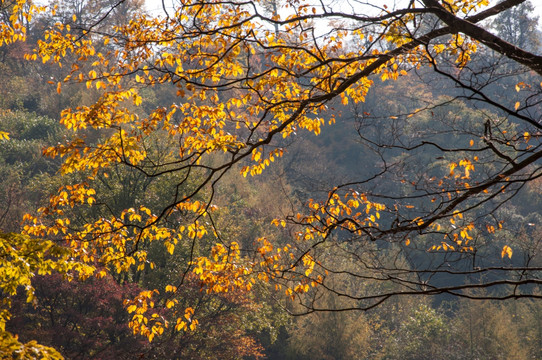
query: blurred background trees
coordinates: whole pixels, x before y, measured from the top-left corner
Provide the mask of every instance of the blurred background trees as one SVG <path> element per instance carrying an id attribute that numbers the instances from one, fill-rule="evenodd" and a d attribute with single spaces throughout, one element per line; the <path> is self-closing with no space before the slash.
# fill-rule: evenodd
<path id="1" fill-rule="evenodd" d="M 35 299 L 28 303 L 25 296 L 14 298 L 7 328 L 24 342 L 33 340 L 55 348 L 68 359 L 177 358 L 207 359 L 219 353 L 222 359 L 354 359 L 525 359 L 542 357 L 542 306 L 536 298 L 507 301 L 453 299 L 445 294 L 431 299 L 400 295 L 365 313 L 363 297 L 374 293 L 400 293 L 397 283 L 383 281 L 388 269 L 410 273 L 400 279 L 415 292 L 501 280 L 501 272 L 511 267 L 516 279 L 539 279 L 541 267 L 541 186 L 536 162 L 508 193 L 466 203 L 470 213 L 441 229 L 420 234 L 414 231 L 388 242 L 362 242 L 357 236 L 336 232 L 315 252 L 335 274 L 325 284 L 330 291 L 311 289 L 307 302 L 293 303 L 272 284 L 260 284 L 251 292 L 239 290 L 221 294 L 209 293 L 189 269 L 193 258 L 211 253 L 215 235 L 210 233 L 192 242 L 181 242 L 171 251 L 158 242 L 141 243 L 149 258 L 148 267 L 81 281 L 69 281 L 57 274 L 34 277 Z M 447 189 L 457 188 L 459 179 L 450 175 L 450 163 L 476 153 L 478 158 L 470 183 L 475 185 L 539 150 L 539 132 L 520 120 L 538 119 L 540 88 L 528 81 L 533 72 L 482 46 L 465 67 L 458 68 L 455 56 L 443 53 L 424 60 L 434 68 L 413 69 L 392 83 L 372 75 L 373 87 L 362 104 L 327 102 L 337 120 L 334 125 L 326 124 L 318 137 L 303 128 L 276 144 L 285 150 L 284 158 L 257 178 L 238 177 L 241 165 L 220 177 L 220 185 L 202 190 L 193 200 L 203 201 L 211 192 L 217 208 L 211 224 L 222 244 L 239 243 L 248 259 L 255 260 L 256 239 L 264 234 L 275 247 L 285 247 L 301 228 L 295 221 L 284 227 L 268 228 L 273 219 L 283 219 L 301 211 L 309 198 L 325 202 L 330 189 L 341 183 L 345 189 L 360 188 L 386 204 L 388 211 L 381 223 L 391 229 L 434 211 L 430 204 L 450 202 L 436 179 L 446 178 Z M 43 14 L 28 24 L 28 41 L 0 46 L 0 130 L 10 132 L 10 141 L 0 141 L 0 223 L 1 232 L 22 232 L 21 218 L 47 202 L 47 196 L 63 185 L 84 179 L 99 193 L 96 207 L 70 209 L 74 228 L 144 204 L 159 213 L 165 200 L 175 196 L 175 184 L 187 178 L 183 172 L 154 177 L 119 163 L 88 181 L 88 172 L 59 176 L 61 160 L 42 157 L 42 148 L 71 140 L 71 134 L 58 124 L 60 109 L 91 104 L 99 100 L 100 91 L 77 83 L 64 84 L 60 95 L 55 89 L 64 72 L 55 64 L 22 61 L 48 26 L 58 21 L 71 26 L 77 34 L 98 22 L 95 32 L 108 32 L 142 11 L 142 2 L 60 2 L 56 15 Z M 126 311 L 126 302 L 144 289 L 165 287 L 176 282 L 180 284 L 174 308 L 165 306 L 173 296 L 165 292 L 155 296 L 159 318 L 175 323 L 174 311 L 193 306 L 199 325 L 197 331 L 176 331 L 171 327 L 150 343 L 127 327 L 131 317 Z M 501 38 L 529 51 L 540 52 L 538 20 L 530 16 L 532 4 L 526 2 L 497 16 L 488 26 Z M 178 141 L 159 131 L 144 139 L 149 164 L 174 162 Z M 459 235 L 459 223 L 479 225 L 469 235 L 476 251 L 463 254 L 428 250 L 445 236 Z M 174 87 L 142 87 L 143 105 L 136 110 L 141 117 L 149 116 L 158 106 L 175 102 Z M 535 281 L 520 291 L 511 286 L 461 293 L 467 297 L 498 298 L 508 294 L 542 296 Z M 196 171 L 183 183 L 182 193 L 190 193 L 198 188 L 197 177 L 206 173 Z M 90 144 L 97 144 L 108 133 L 85 129 L 81 132 Z M 185 213 L 166 221 L 187 227 L 191 219 Z M 514 250 L 511 260 L 500 252 L 506 244 Z M 216 155 L 208 164 L 220 164 L 227 155 Z M 287 317 L 287 313 L 310 312 L 304 317 Z M 523 96 L 518 108 L 510 93 Z M 267 4 L 267 13 L 275 13 L 276 2 Z M 437 24 L 424 18 L 428 31 Z M 275 33 L 284 26 L 276 23 Z"/>

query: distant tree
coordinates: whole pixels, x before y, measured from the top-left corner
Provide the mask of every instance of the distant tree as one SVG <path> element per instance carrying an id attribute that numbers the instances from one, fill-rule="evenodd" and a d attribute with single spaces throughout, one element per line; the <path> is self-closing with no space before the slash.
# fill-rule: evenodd
<path id="1" fill-rule="evenodd" d="M 2 185 L 0 189 L 0 201 L 4 204 L 0 213 L 0 230 L 4 232 L 21 232 L 21 222 L 23 215 L 43 202 L 49 192 L 57 189 L 55 177 L 59 164 L 53 160 L 44 158 L 41 153 L 44 147 L 52 142 L 58 142 L 62 137 L 62 129 L 56 120 L 22 110 L 0 110 L 0 127 L 10 133 L 10 140 L 0 142 L 0 174 L 2 181 Z"/>
<path id="2" fill-rule="evenodd" d="M 531 1 L 527 1 L 498 15 L 493 22 L 493 26 L 502 39 L 520 48 L 535 52 L 540 49 L 540 40 L 539 36 L 540 32 L 538 28 L 538 16 L 535 15 L 535 8 Z"/>
<path id="3" fill-rule="evenodd" d="M 132 359 L 142 356 L 148 351 L 146 338 L 135 338 L 128 326 L 128 316 L 123 305 L 125 299 L 136 295 L 140 291 L 135 284 L 118 285 L 110 276 L 99 279 L 91 279 L 82 282 L 74 280 L 69 282 L 57 274 L 37 277 L 32 281 L 36 290 L 34 303 L 28 303 L 22 298 L 13 306 L 14 317 L 8 324 L 8 328 L 19 335 L 21 339 L 38 339 L 40 343 L 46 344 L 58 350 L 68 359 Z"/>
<path id="4" fill-rule="evenodd" d="M 451 350 L 450 345 L 453 344 L 453 340 L 448 321 L 446 317 L 430 307 L 426 305 L 421 305 L 417 308 L 412 310 L 411 316 L 402 324 L 400 330 L 390 338 L 388 345 L 391 349 L 387 349 L 392 355 L 392 359 L 413 359 L 417 360 L 432 359 L 456 359 L 456 352 Z"/>

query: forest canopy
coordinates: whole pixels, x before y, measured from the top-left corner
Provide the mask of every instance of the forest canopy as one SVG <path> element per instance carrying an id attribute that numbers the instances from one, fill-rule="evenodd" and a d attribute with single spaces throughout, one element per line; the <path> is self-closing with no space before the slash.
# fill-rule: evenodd
<path id="1" fill-rule="evenodd" d="M 50 280 L 82 285 L 72 292 L 96 292 L 90 283 L 109 288 L 124 299 L 108 297 L 109 309 L 125 309 L 130 330 L 155 342 L 164 334 L 186 334 L 198 349 L 197 331 L 219 332 L 239 356 L 263 357 L 262 348 L 247 333 L 279 319 L 269 315 L 254 319 L 250 313 L 272 314 L 277 303 L 295 315 L 372 309 L 394 299 L 418 295 L 441 295 L 480 300 L 542 297 L 540 225 L 542 60 L 536 19 L 531 17 L 532 5 L 526 0 L 415 0 L 386 5 L 380 1 L 313 2 L 301 0 L 223 1 L 177 1 L 150 15 L 138 1 L 66 0 L 37 5 L 27 0 L 2 0 L 0 7 L 0 78 L 7 84 L 0 100 L 0 170 L 5 180 L 0 197 L 8 206 L 0 215 L 0 287 L 2 294 L 0 329 L 2 349 L 60 357 L 54 349 L 31 343 L 24 345 L 6 329 L 13 304 L 35 303 L 37 284 L 43 297 L 51 296 L 41 275 L 56 276 Z M 123 339 L 114 325 L 121 315 L 92 307 L 90 313 L 115 319 L 108 331 Z M 439 325 L 439 315 L 422 306 L 415 315 Z M 226 330 L 231 318 L 245 324 L 234 332 Z M 64 300 L 81 301 L 63 288 Z"/>

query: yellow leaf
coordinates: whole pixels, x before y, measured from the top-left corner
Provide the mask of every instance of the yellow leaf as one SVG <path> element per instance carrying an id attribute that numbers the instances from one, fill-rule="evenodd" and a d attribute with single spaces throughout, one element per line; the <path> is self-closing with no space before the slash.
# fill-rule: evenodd
<path id="1" fill-rule="evenodd" d="M 187 327 L 187 326 L 186 322 L 185 322 L 180 319 L 178 319 L 177 322 L 175 329 L 176 331 L 180 331 L 186 329 Z"/>
<path id="2" fill-rule="evenodd" d="M 407 238 L 405 242 L 405 245 L 408 246 L 410 245 L 410 239 Z"/>
<path id="3" fill-rule="evenodd" d="M 501 255 L 501 256 L 503 259 L 505 255 L 509 255 L 507 256 L 511 259 L 513 252 L 511 248 L 507 245 L 505 245 L 502 250 Z"/>
<path id="4" fill-rule="evenodd" d="M 515 111 L 516 109 L 517 111 L 520 106 L 520 102 L 519 101 L 515 103 Z"/>

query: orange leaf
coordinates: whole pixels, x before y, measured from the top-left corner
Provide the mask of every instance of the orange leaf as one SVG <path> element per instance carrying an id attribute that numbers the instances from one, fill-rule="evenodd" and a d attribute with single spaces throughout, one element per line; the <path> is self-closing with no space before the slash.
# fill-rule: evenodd
<path id="1" fill-rule="evenodd" d="M 507 245 L 505 245 L 502 250 L 501 255 L 501 256 L 503 259 L 505 255 L 509 255 L 507 256 L 511 259 L 513 252 L 511 248 Z"/>

